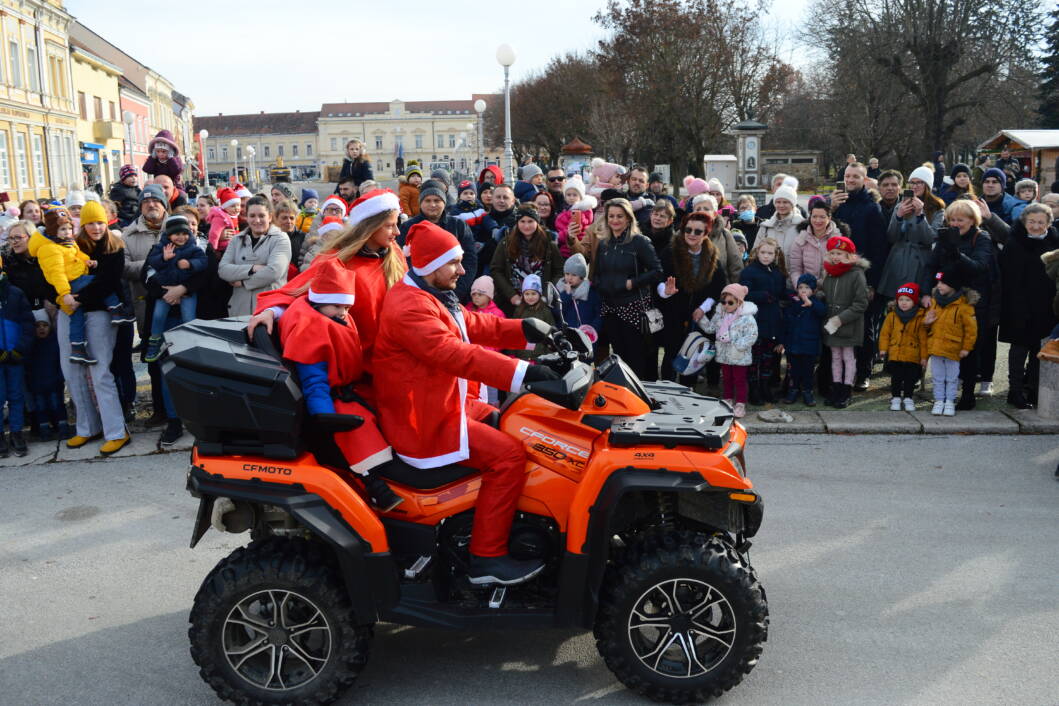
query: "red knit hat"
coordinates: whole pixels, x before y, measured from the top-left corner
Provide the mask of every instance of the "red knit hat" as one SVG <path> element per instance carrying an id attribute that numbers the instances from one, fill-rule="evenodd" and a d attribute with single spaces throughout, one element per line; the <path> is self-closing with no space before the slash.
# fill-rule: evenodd
<path id="1" fill-rule="evenodd" d="M 390 189 L 374 189 L 362 195 L 351 204 L 348 213 L 350 224 L 355 225 L 366 219 L 387 211 L 400 211 L 399 197 Z"/>
<path id="2" fill-rule="evenodd" d="M 442 228 L 428 221 L 421 221 L 413 226 L 408 232 L 406 239 L 406 247 L 411 257 L 413 271 L 418 275 L 423 276 L 428 275 L 452 260 L 462 255 L 463 251 L 456 237 Z"/>
<path id="3" fill-rule="evenodd" d="M 920 297 L 920 288 L 916 283 L 908 282 L 898 287 L 896 291 L 895 298 L 903 296 L 910 297 L 913 301 L 918 302 Z"/>
<path id="4" fill-rule="evenodd" d="M 827 250 L 840 250 L 851 253 L 856 254 L 856 247 L 852 240 L 844 236 L 833 236 L 827 240 Z"/>
<path id="5" fill-rule="evenodd" d="M 317 232 L 320 236 L 342 229 L 345 225 L 344 221 L 341 217 L 329 216 L 323 219 L 320 226 L 318 227 Z"/>
<path id="6" fill-rule="evenodd" d="M 355 301 L 355 275 L 353 270 L 346 268 L 338 258 L 328 258 L 314 269 L 314 275 L 308 293 L 308 298 L 310 302 L 321 304 L 353 305 Z"/>
<path id="7" fill-rule="evenodd" d="M 217 198 L 220 203 L 220 207 L 224 209 L 232 205 L 240 203 L 240 198 L 231 188 L 223 187 L 217 191 Z"/>

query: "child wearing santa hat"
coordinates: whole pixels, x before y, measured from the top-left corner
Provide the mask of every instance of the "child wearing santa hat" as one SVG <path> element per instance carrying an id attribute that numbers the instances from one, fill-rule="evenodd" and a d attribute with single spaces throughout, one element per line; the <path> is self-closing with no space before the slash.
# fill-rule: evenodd
<path id="1" fill-rule="evenodd" d="M 239 230 L 239 218 L 242 208 L 240 197 L 230 188 L 224 187 L 217 192 L 218 206 L 211 207 L 206 220 L 209 225 L 208 242 L 216 250 L 223 251 L 231 239 Z"/>
<path id="2" fill-rule="evenodd" d="M 360 476 L 372 504 L 383 512 L 391 510 L 403 501 L 374 470 L 393 459 L 392 449 L 379 432 L 374 415 L 363 403 L 353 386 L 363 377 L 364 369 L 360 338 L 355 324 L 348 313 L 355 300 L 355 274 L 334 257 L 320 263 L 315 269 L 308 290 L 291 304 L 279 322 L 283 358 L 295 363 L 309 415 L 324 424 L 335 414 L 357 415 L 365 420 L 357 429 L 335 433 L 335 439 L 352 471 Z"/>

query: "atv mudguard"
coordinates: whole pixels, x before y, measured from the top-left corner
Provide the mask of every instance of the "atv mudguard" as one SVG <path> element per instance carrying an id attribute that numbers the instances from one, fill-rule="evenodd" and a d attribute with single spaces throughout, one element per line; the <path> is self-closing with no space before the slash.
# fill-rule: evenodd
<path id="1" fill-rule="evenodd" d="M 611 537 L 625 529 L 634 518 L 630 513 L 635 496 L 645 493 L 666 493 L 676 495 L 675 514 L 700 526 L 728 532 L 743 539 L 753 536 L 759 528 L 763 517 L 763 500 L 754 491 L 737 491 L 752 500 L 735 501 L 728 496 L 734 489 L 710 486 L 699 473 L 676 473 L 662 469 L 646 469 L 627 467 L 613 472 L 607 478 L 589 511 L 588 529 L 580 552 L 567 551 L 564 555 L 559 579 L 560 599 L 557 609 L 557 624 L 591 629 L 595 621 L 600 591 L 607 565 Z"/>
<path id="2" fill-rule="evenodd" d="M 283 484 L 254 479 L 248 480 L 214 477 L 198 466 L 192 466 L 188 475 L 187 488 L 192 495 L 200 499 L 200 505 L 191 543 L 193 548 L 208 528 L 214 500 L 218 497 L 228 497 L 234 501 L 241 500 L 257 505 L 271 505 L 282 508 L 312 533 L 332 548 L 348 591 L 357 623 L 363 625 L 375 623 L 380 614 L 396 605 L 400 595 L 398 572 L 387 546 L 380 547 L 386 551 L 373 551 L 373 547 L 321 496 L 309 492 L 300 484 Z"/>

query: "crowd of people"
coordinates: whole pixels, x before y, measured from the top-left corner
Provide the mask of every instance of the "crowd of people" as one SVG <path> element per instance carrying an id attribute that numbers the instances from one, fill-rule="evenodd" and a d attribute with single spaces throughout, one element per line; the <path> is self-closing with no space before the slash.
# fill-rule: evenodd
<path id="1" fill-rule="evenodd" d="M 892 410 L 915 410 L 914 389 L 933 381 L 934 415 L 953 415 L 992 390 L 998 340 L 1009 344 L 1007 403 L 1023 410 L 1036 404 L 1042 340 L 1059 337 L 1059 193 L 1042 194 L 1035 180 L 1010 181 L 1010 171 L 981 160 L 940 174 L 932 161 L 907 174 L 849 160 L 839 187 L 800 206 L 797 179 L 777 173 L 767 204 L 746 195 L 730 201 L 722 182 L 687 176 L 675 195 L 659 173 L 594 159 L 588 177 L 527 163 L 513 184 L 495 165 L 455 184 L 448 171 L 409 167 L 394 194 L 379 188 L 361 144 L 354 139 L 332 195 L 279 182 L 257 195 L 241 184 L 189 194 L 174 182 L 175 146 L 161 133 L 154 142 L 145 186 L 137 169 L 127 164 L 106 198 L 74 190 L 62 201 L 23 201 L 2 219 L 0 399 L 6 406 L 9 435 L 0 437 L 0 455 L 26 454 L 25 426 L 38 439 L 63 439 L 72 449 L 101 439 L 100 454 L 113 454 L 129 442 L 128 422 L 137 413 L 134 355 L 145 361 L 151 382 L 150 425 L 164 425 L 159 443 L 173 445 L 184 432 L 162 380 L 159 364 L 165 331 L 188 320 L 244 315 L 268 324 L 309 285 L 312 273 L 335 258 L 358 271 L 353 314 L 369 359 L 385 293 L 409 268 L 390 246 L 406 247 L 417 224 L 433 225 L 453 236 L 463 254 L 452 297 L 468 311 L 555 324 L 548 302 L 553 285 L 566 323 L 583 329 L 601 357 L 615 352 L 642 378 L 712 386 L 742 418 L 749 405 L 823 401 L 840 409 L 888 372 Z M 539 351 L 532 346 L 499 349 L 510 357 L 531 362 Z M 495 402 L 504 391 L 486 387 L 482 396 Z M 75 426 L 68 424 L 66 397 L 74 405 Z"/>

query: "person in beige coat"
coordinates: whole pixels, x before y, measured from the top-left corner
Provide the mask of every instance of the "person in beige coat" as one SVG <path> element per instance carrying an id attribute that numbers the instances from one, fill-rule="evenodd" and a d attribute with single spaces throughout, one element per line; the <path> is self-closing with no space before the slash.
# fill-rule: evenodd
<path id="1" fill-rule="evenodd" d="M 824 266 L 827 256 L 827 240 L 836 235 L 849 236 L 848 228 L 835 222 L 831 217 L 829 205 L 824 198 L 813 198 L 809 204 L 809 218 L 798 226 L 798 232 L 789 252 L 785 254 L 792 288 L 796 289 L 798 280 L 803 274 L 810 273 L 819 280 L 824 277 Z"/>
<path id="2" fill-rule="evenodd" d="M 161 230 L 168 213 L 165 197 L 160 186 L 152 184 L 143 189 L 140 196 L 140 216 L 123 230 L 121 236 L 125 244 L 124 251 L 125 255 L 124 276 L 130 285 L 138 327 L 141 337 L 145 338 L 146 325 L 145 312 L 146 289 L 141 280 L 141 275 L 146 259 L 152 248 L 158 242 Z"/>
<path id="3" fill-rule="evenodd" d="M 258 293 L 281 287 L 287 282 L 288 267 L 291 260 L 291 245 L 287 235 L 271 223 L 272 210 L 268 198 L 257 195 L 248 201 L 247 208 L 248 228 L 231 239 L 218 266 L 218 276 L 232 285 L 233 290 L 228 306 L 229 316 L 248 316 L 253 314 Z"/>
<path id="4" fill-rule="evenodd" d="M 775 238 L 782 248 L 785 260 L 789 261 L 791 256 L 791 250 L 798 233 L 798 226 L 806 220 L 797 209 L 797 192 L 790 186 L 785 185 L 777 189 L 774 195 L 773 202 L 775 209 L 774 214 L 760 224 L 757 235 L 758 242 L 767 237 Z"/>

